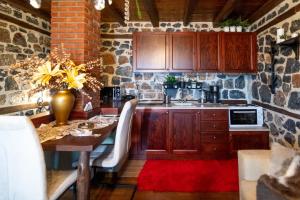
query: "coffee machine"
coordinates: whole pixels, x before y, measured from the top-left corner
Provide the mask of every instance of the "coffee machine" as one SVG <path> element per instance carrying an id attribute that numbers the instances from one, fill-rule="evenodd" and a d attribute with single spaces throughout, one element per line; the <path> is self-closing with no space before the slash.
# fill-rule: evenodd
<path id="1" fill-rule="evenodd" d="M 207 102 L 214 103 L 219 103 L 220 101 L 220 91 L 219 86 L 210 86 L 209 89 L 207 97 Z"/>

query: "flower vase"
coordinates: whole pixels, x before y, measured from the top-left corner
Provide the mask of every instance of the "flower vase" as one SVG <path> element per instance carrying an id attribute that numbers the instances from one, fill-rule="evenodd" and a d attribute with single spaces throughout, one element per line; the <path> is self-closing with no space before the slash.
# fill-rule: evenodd
<path id="1" fill-rule="evenodd" d="M 74 95 L 72 94 L 70 90 L 60 90 L 52 97 L 51 104 L 52 110 L 54 114 L 56 122 L 56 126 L 63 126 L 68 124 L 68 119 L 72 109 L 74 105 L 75 99 Z"/>

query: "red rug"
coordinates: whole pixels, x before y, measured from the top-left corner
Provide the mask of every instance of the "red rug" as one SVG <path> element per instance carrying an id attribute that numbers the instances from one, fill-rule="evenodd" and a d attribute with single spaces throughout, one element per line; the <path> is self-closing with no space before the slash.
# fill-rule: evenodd
<path id="1" fill-rule="evenodd" d="M 232 160 L 147 160 L 138 178 L 138 189 L 142 191 L 147 190 L 165 192 L 221 192 L 238 191 L 238 168 L 237 159 Z"/>

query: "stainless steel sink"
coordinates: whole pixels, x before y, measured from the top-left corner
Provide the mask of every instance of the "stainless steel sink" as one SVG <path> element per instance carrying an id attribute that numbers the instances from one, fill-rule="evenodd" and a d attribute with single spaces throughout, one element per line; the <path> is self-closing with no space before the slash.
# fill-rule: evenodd
<path id="1" fill-rule="evenodd" d="M 139 100 L 138 105 L 162 105 L 165 103 L 162 101 L 152 101 L 148 100 L 150 101 L 140 101 Z"/>
<path id="2" fill-rule="evenodd" d="M 176 106 L 193 106 L 193 103 L 191 102 L 174 102 L 173 104 Z"/>

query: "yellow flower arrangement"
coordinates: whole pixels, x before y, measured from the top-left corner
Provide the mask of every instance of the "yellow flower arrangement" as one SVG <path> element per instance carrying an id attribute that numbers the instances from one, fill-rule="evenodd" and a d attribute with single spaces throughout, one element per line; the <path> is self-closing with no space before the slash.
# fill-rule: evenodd
<path id="1" fill-rule="evenodd" d="M 51 63 L 52 62 L 48 61 L 36 69 L 39 71 L 36 74 L 35 72 L 33 79 L 37 85 L 41 85 L 44 86 L 48 85 L 50 80 L 55 77 L 58 76 L 62 76 L 62 73 L 60 69 L 60 65 L 58 64 L 52 69 Z"/>
<path id="2" fill-rule="evenodd" d="M 83 85 L 86 81 L 85 76 L 87 75 L 84 73 L 79 74 L 79 72 L 78 68 L 71 68 L 73 69 L 64 70 L 64 72 L 66 75 L 66 77 L 64 77 L 63 82 L 64 82 L 68 85 L 68 89 L 73 89 L 71 88 L 78 89 L 82 89 L 84 85 Z"/>
<path id="3" fill-rule="evenodd" d="M 37 57 L 33 57 L 22 62 L 13 65 L 12 68 L 14 69 L 21 68 L 25 69 L 28 77 L 28 80 L 32 80 L 32 84 L 34 85 L 34 89 L 30 93 L 35 93 L 47 89 L 53 89 L 57 90 L 62 89 L 72 89 L 79 90 L 86 89 L 87 91 L 91 90 L 94 92 L 101 89 L 102 84 L 91 74 L 96 72 L 101 73 L 102 71 L 102 59 L 97 59 L 84 64 L 77 65 L 71 60 L 69 55 L 64 52 L 62 48 L 54 49 L 46 59 L 42 59 Z M 84 90 L 83 93 L 88 94 Z"/>

